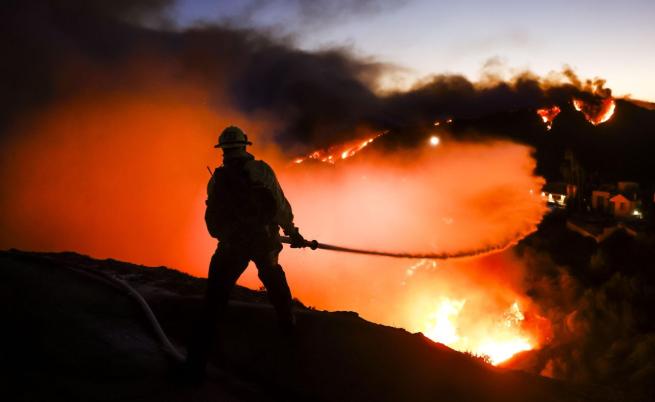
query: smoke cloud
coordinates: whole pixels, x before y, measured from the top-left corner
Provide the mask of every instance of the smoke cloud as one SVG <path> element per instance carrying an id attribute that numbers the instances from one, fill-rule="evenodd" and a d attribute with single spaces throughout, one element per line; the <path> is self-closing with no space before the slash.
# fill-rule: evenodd
<path id="1" fill-rule="evenodd" d="M 148 28 L 133 22 L 165 18 L 168 2 L 158 1 L 100 3 L 93 5 L 75 0 L 56 2 L 42 0 L 34 2 L 10 2 L 5 13 L 8 23 L 2 26 L 2 52 L 7 60 L 0 78 L 7 91 L 2 93 L 0 127 L 6 127 L 19 115 L 91 89 L 106 91 L 131 91 L 136 83 L 157 81 L 194 83 L 208 91 L 208 103 L 212 106 L 224 98 L 250 118 L 259 118 L 263 114 L 279 122 L 272 132 L 276 141 L 294 149 L 323 146 L 348 137 L 357 127 L 366 126 L 376 130 L 395 130 L 406 135 L 423 131 L 437 118 L 444 116 L 463 118 L 512 109 L 541 107 L 545 104 L 569 102 L 573 95 L 585 99 L 607 93 L 600 82 L 582 82 L 569 70 L 545 79 L 524 72 L 510 81 L 487 79 L 482 83 L 474 83 L 459 75 L 441 75 L 427 78 L 410 91 L 381 95 L 374 90 L 377 81 L 390 67 L 382 63 L 357 57 L 344 48 L 311 53 L 295 49 L 289 39 L 274 39 L 251 29 L 237 29 L 208 25 L 182 30 Z"/>

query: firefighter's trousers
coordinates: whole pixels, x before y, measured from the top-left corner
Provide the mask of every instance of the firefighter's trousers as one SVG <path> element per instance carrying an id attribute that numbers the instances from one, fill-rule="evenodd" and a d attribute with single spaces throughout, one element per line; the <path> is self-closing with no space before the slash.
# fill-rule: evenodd
<path id="1" fill-rule="evenodd" d="M 191 340 L 188 350 L 187 364 L 193 368 L 204 372 L 214 340 L 218 323 L 224 314 L 230 294 L 237 280 L 247 267 L 251 260 L 255 263 L 259 277 L 267 291 L 269 299 L 276 311 L 280 325 L 284 329 L 293 326 L 294 318 L 291 309 L 291 295 L 284 271 L 278 263 L 278 256 L 283 246 L 277 241 L 272 241 L 238 243 L 220 242 L 211 260 L 205 297 L 201 313 L 194 326 Z"/>

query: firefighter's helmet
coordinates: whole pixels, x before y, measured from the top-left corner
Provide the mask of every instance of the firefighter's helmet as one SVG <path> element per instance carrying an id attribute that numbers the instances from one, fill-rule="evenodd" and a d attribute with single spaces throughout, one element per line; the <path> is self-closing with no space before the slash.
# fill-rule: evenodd
<path id="1" fill-rule="evenodd" d="M 252 145 L 252 142 L 248 141 L 247 135 L 239 128 L 235 126 L 229 126 L 223 130 L 218 139 L 218 143 L 213 147 L 218 148 L 236 148 L 248 145 Z"/>

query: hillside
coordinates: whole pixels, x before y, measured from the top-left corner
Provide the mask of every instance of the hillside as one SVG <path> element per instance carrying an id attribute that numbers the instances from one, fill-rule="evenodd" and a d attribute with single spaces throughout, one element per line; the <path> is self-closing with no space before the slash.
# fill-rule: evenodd
<path id="1" fill-rule="evenodd" d="M 615 112 L 607 122 L 595 126 L 586 121 L 583 114 L 574 110 L 570 102 L 559 104 L 561 111 L 554 120 L 550 131 L 541 121 L 533 109 L 523 109 L 511 110 L 481 117 L 456 120 L 447 128 L 455 137 L 462 138 L 486 136 L 506 138 L 533 146 L 538 164 L 537 173 L 543 175 L 549 180 L 561 180 L 560 169 L 566 150 L 570 150 L 580 162 L 592 179 L 609 182 L 613 181 L 630 180 L 639 182 L 650 187 L 655 184 L 651 173 L 655 168 L 652 150 L 655 146 L 655 111 L 647 109 L 641 104 L 619 99 L 616 103 Z"/>
<path id="2" fill-rule="evenodd" d="M 125 279 L 146 298 L 173 342 L 183 346 L 191 318 L 198 307 L 205 281 L 164 267 L 149 268 L 111 260 L 98 260 L 72 253 L 28 253 L 11 250 L 0 253 L 0 304 L 5 322 L 2 331 L 3 390 L 6 400 L 26 401 L 65 400 L 104 401 L 108 400 L 169 401 L 204 400 L 263 401 L 274 400 L 351 401 L 591 401 L 612 400 L 601 390 L 585 389 L 565 383 L 521 372 L 497 368 L 433 342 L 421 335 L 367 322 L 351 312 L 327 312 L 308 309 L 297 303 L 298 335 L 296 339 L 281 338 L 275 325 L 273 312 L 262 293 L 238 287 L 231 303 L 221 345 L 215 353 L 208 381 L 198 388 L 180 385 L 170 375 L 171 361 L 166 357 L 138 305 L 123 292 L 86 273 L 101 271 Z"/>

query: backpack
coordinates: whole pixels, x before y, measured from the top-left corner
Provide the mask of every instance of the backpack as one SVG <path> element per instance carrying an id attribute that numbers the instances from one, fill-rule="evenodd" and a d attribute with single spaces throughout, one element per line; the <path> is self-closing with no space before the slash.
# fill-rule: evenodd
<path id="1" fill-rule="evenodd" d="M 274 223 L 274 217 L 276 209 L 276 202 L 271 191 L 264 186 L 252 182 L 245 167 L 247 159 L 233 162 L 217 168 L 212 178 L 214 182 L 208 194 L 207 205 L 205 219 L 210 235 L 222 241 L 229 239 L 235 240 L 252 238 L 255 234 L 263 232 Z"/>

